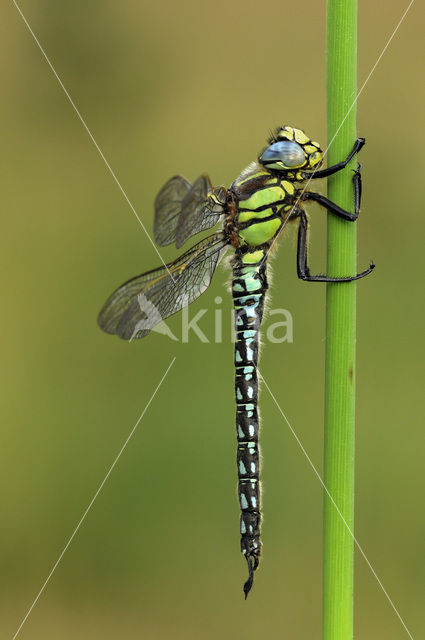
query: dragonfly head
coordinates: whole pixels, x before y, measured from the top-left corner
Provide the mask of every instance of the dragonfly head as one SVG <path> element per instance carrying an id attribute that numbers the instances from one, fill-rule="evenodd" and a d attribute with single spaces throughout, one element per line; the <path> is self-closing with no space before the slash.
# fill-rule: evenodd
<path id="1" fill-rule="evenodd" d="M 274 133 L 269 140 L 269 145 L 261 154 L 258 161 L 267 168 L 279 171 L 286 172 L 298 169 L 309 170 L 317 169 L 321 165 L 323 153 L 318 143 L 311 140 L 302 130 L 288 126 L 283 126 Z"/>

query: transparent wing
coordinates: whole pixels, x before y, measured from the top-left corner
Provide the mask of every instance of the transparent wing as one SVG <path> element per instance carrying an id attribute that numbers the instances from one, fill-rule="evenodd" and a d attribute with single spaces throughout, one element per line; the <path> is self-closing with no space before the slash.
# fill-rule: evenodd
<path id="1" fill-rule="evenodd" d="M 203 293 L 210 284 L 215 268 L 227 249 L 227 244 L 222 233 L 217 233 L 203 240 L 166 267 L 162 267 L 136 277 L 121 285 L 107 300 L 98 317 L 99 326 L 107 333 L 116 334 L 126 340 L 145 337 L 154 326 L 191 303 Z"/>
<path id="2" fill-rule="evenodd" d="M 155 210 L 154 225 L 154 238 L 158 245 L 163 246 L 170 244 L 175 240 L 178 222 L 182 207 L 182 203 L 192 187 L 191 183 L 181 176 L 177 175 L 170 179 L 161 189 L 156 197 L 154 206 Z"/>
<path id="3" fill-rule="evenodd" d="M 194 183 L 190 190 L 186 195 L 182 203 L 181 210 L 177 225 L 176 240 L 176 248 L 182 247 L 189 238 L 198 233 L 214 226 L 225 212 L 224 206 L 226 201 L 226 189 L 223 187 L 213 188 L 208 175 L 201 175 Z"/>

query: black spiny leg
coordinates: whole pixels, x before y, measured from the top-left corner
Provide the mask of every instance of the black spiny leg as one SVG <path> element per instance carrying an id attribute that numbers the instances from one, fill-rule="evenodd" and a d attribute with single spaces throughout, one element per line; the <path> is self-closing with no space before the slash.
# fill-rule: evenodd
<path id="1" fill-rule="evenodd" d="M 355 276 L 341 277 L 330 277 L 323 275 L 311 275 L 308 263 L 308 251 L 307 247 L 308 225 L 308 220 L 307 215 L 304 210 L 299 209 L 298 213 L 300 222 L 298 232 L 297 263 L 297 273 L 299 278 L 306 281 L 319 282 L 348 282 L 359 279 L 369 274 L 375 266 L 373 262 L 368 269 Z"/>
<path id="2" fill-rule="evenodd" d="M 354 190 L 354 204 L 355 212 L 358 216 L 360 209 L 361 204 L 362 188 L 362 183 L 361 174 L 362 166 L 359 162 L 357 165 L 357 169 L 354 170 L 353 182 Z"/>
<path id="3" fill-rule="evenodd" d="M 345 160 L 340 162 L 325 169 L 315 171 L 311 173 L 304 172 L 303 177 L 306 179 L 318 179 L 330 176 L 339 171 L 345 168 L 346 166 L 354 156 L 354 155 L 358 153 L 365 144 L 365 138 L 358 138 L 356 141 L 352 150 Z"/>
<path id="4" fill-rule="evenodd" d="M 351 221 L 355 221 L 359 215 L 362 189 L 361 174 L 361 164 L 358 164 L 357 168 L 354 172 L 353 180 L 354 192 L 354 214 L 342 208 L 338 205 L 321 194 L 315 192 L 305 191 L 301 198 L 304 200 L 312 200 L 317 202 L 317 203 L 344 220 Z"/>
<path id="5" fill-rule="evenodd" d="M 353 180 L 354 192 L 354 213 L 349 212 L 321 194 L 307 191 L 302 196 L 302 200 L 313 200 L 330 212 L 347 221 L 353 222 L 358 218 L 360 207 L 362 187 L 361 176 L 361 166 L 359 163 L 357 168 L 354 172 Z M 328 279 L 324 276 L 310 276 L 307 264 L 307 237 L 308 221 L 305 213 L 300 209 L 300 223 L 298 239 L 298 272 L 300 278 L 311 281 L 321 281 L 328 282 L 349 281 L 358 279 L 367 275 L 374 269 L 375 265 L 372 261 L 369 268 L 354 277 Z M 300 275 L 300 265 L 304 265 L 306 278 Z M 303 249 L 299 248 L 302 243 L 305 245 Z"/>

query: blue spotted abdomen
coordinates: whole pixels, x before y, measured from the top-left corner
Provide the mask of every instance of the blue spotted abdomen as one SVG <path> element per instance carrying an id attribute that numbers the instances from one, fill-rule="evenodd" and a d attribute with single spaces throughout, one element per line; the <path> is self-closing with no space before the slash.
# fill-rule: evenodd
<path id="1" fill-rule="evenodd" d="M 267 288 L 265 249 L 249 250 L 245 249 L 237 250 L 233 265 L 232 293 L 234 302 L 236 339 L 235 346 L 235 362 L 236 424 L 238 447 L 237 451 L 238 491 L 241 513 L 240 523 L 241 539 L 241 550 L 247 561 L 250 575 L 244 586 L 245 596 L 250 591 L 253 579 L 253 573 L 258 566 L 261 549 L 260 531 L 261 517 L 259 470 L 259 446 L 258 383 L 257 370 L 259 346 L 259 332 L 263 314 L 265 293 Z"/>

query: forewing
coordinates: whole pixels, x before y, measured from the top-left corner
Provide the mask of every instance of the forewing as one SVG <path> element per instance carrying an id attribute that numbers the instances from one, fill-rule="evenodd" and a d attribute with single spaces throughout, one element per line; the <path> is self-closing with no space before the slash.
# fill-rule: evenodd
<path id="1" fill-rule="evenodd" d="M 182 204 L 185 198 L 190 191 L 192 186 L 191 183 L 182 176 L 177 175 L 170 179 L 160 190 L 155 200 L 154 237 L 158 245 L 163 246 L 170 244 L 175 241 L 178 222 L 182 208 Z"/>
<path id="2" fill-rule="evenodd" d="M 182 247 L 189 238 L 198 233 L 214 226 L 225 212 L 224 206 L 226 201 L 226 191 L 224 187 L 213 189 L 208 175 L 200 175 L 186 195 L 181 207 L 181 212 L 177 223 L 176 246 L 178 248 Z"/>
<path id="3" fill-rule="evenodd" d="M 226 241 L 220 232 L 203 240 L 193 247 L 174 262 L 132 279 L 120 286 L 109 298 L 100 312 L 98 320 L 100 327 L 106 332 L 119 335 L 121 338 L 129 340 L 146 336 L 154 326 L 191 303 L 203 293 L 210 284 L 215 268 L 227 249 Z"/>

